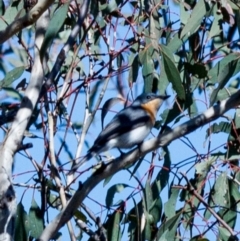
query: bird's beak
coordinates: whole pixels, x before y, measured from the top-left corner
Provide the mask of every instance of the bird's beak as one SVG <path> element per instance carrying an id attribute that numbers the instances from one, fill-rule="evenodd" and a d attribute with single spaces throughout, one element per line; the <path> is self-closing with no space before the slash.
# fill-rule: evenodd
<path id="1" fill-rule="evenodd" d="M 159 97 L 160 99 L 165 100 L 169 98 L 171 96 L 169 95 L 159 95 Z"/>

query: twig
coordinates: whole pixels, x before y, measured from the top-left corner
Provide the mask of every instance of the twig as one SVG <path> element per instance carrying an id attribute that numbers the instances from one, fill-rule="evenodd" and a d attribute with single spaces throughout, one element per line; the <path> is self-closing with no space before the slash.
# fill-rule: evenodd
<path id="1" fill-rule="evenodd" d="M 185 175 L 186 174 L 181 173 L 184 178 L 186 181 L 188 185 L 187 189 L 204 205 L 208 210 L 219 222 L 220 223 L 229 231 L 232 236 L 234 236 L 235 235 L 233 229 L 218 215 L 205 201 L 202 197 L 194 188 Z"/>
<path id="2" fill-rule="evenodd" d="M 54 133 L 55 125 L 54 118 L 51 112 L 48 113 L 49 131 L 49 150 L 50 154 L 51 170 L 52 177 L 53 177 L 55 181 L 59 192 L 60 198 L 63 208 L 66 207 L 67 203 L 66 197 L 65 195 L 65 191 L 61 181 L 60 176 L 58 171 L 57 166 L 55 155 L 54 146 Z M 72 225 L 70 221 L 68 221 L 67 224 L 70 236 L 72 241 L 75 241 L 76 239 L 74 235 L 74 233 Z"/>

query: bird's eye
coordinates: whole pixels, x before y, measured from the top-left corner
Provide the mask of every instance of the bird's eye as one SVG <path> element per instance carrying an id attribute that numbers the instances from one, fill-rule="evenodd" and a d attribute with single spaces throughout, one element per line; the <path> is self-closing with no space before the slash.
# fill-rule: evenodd
<path id="1" fill-rule="evenodd" d="M 147 99 L 151 99 L 151 96 L 149 95 L 147 95 Z"/>

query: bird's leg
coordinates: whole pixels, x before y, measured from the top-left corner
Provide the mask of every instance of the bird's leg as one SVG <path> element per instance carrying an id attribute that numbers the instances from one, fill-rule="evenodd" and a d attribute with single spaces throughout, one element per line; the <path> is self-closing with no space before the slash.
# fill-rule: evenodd
<path id="1" fill-rule="evenodd" d="M 117 148 L 121 155 L 126 154 L 119 148 Z"/>
<path id="2" fill-rule="evenodd" d="M 140 153 L 141 153 L 141 148 L 140 148 L 143 143 L 143 141 L 141 141 L 141 142 L 137 144 L 137 147 Z"/>
<path id="3" fill-rule="evenodd" d="M 102 157 L 101 155 L 97 155 L 95 156 L 97 160 L 97 162 L 103 162 Z"/>
<path id="4" fill-rule="evenodd" d="M 123 152 L 120 148 L 117 148 L 120 153 L 120 155 L 121 157 L 127 153 Z"/>

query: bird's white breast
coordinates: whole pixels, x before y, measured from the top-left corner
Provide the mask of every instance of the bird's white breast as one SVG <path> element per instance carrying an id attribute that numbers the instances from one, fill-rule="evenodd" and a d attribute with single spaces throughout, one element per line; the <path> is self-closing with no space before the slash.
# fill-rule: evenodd
<path id="1" fill-rule="evenodd" d="M 139 127 L 127 133 L 121 135 L 108 141 L 108 145 L 107 143 L 109 149 L 116 147 L 121 148 L 131 148 L 136 145 L 141 143 L 147 136 L 150 132 L 151 129 L 146 125 Z"/>

